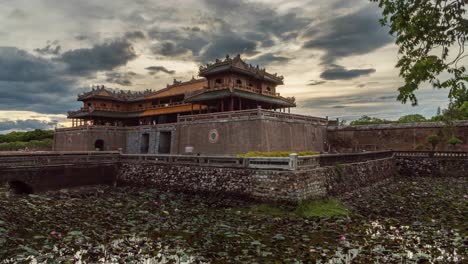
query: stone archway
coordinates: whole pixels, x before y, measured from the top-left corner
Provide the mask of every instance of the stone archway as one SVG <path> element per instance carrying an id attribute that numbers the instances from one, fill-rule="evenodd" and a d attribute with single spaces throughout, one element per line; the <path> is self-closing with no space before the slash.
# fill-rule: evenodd
<path id="1" fill-rule="evenodd" d="M 15 194 L 30 194 L 34 193 L 34 191 L 33 187 L 28 184 L 18 180 L 14 180 L 9 182 L 8 183 L 8 187 L 9 191 Z"/>
<path id="2" fill-rule="evenodd" d="M 95 150 L 102 151 L 104 150 L 104 140 L 100 139 L 97 139 L 94 144 Z"/>

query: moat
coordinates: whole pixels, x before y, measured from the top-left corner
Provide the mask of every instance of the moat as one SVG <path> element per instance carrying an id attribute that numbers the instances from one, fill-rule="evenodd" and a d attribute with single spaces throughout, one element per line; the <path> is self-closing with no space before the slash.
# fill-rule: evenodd
<path id="1" fill-rule="evenodd" d="M 298 206 L 288 205 L 268 205 L 222 196 L 173 193 L 153 188 L 99 186 L 30 195 L 9 195 L 2 189 L 0 203 L 0 257 L 3 263 L 28 263 L 35 260 L 40 263 L 107 263 L 111 262 L 120 263 L 138 262 L 145 263 L 347 263 L 369 263 L 377 261 L 384 263 L 461 263 L 467 259 L 468 182 L 466 178 L 395 178 L 345 197 L 303 203 Z"/>

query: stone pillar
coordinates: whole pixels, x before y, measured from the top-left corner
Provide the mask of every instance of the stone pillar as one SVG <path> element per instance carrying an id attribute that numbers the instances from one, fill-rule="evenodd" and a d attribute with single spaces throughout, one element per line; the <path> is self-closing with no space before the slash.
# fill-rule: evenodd
<path id="1" fill-rule="evenodd" d="M 297 170 L 298 168 L 298 154 L 294 153 L 293 153 L 289 155 L 291 156 L 290 157 L 289 166 L 291 170 Z"/>

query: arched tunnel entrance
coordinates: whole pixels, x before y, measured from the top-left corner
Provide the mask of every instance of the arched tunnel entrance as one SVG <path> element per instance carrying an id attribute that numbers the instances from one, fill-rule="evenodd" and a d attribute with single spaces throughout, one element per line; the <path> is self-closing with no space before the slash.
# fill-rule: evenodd
<path id="1" fill-rule="evenodd" d="M 96 140 L 94 145 L 95 149 L 95 150 L 102 151 L 104 150 L 104 140 L 100 139 L 99 139 L 97 140 Z"/>
<path id="2" fill-rule="evenodd" d="M 8 185 L 9 191 L 15 194 L 30 194 L 34 193 L 32 186 L 28 185 L 28 184 L 21 181 L 13 180 L 15 181 L 12 181 L 8 182 Z"/>

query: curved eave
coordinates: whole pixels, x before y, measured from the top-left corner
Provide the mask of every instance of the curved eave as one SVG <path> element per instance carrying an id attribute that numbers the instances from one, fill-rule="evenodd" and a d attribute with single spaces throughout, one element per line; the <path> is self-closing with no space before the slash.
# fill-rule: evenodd
<path id="1" fill-rule="evenodd" d="M 192 104 L 186 104 L 188 105 L 183 105 L 177 106 L 167 107 L 156 109 L 151 109 L 147 110 L 140 114 L 141 117 L 169 114 L 180 113 L 185 113 L 190 112 L 193 110 L 197 110 L 200 108 L 204 110 L 205 108 L 206 110 L 206 106 L 202 105 L 194 104 L 192 108 Z"/>
<path id="2" fill-rule="evenodd" d="M 185 102 L 201 102 L 222 99 L 231 96 L 241 97 L 242 98 L 271 104 L 284 106 L 285 107 L 294 107 L 296 106 L 294 102 L 289 101 L 284 98 L 280 97 L 275 97 L 239 90 L 234 89 L 233 93 L 228 89 L 223 89 L 225 90 L 208 91 L 185 99 Z"/>
<path id="3" fill-rule="evenodd" d="M 139 117 L 142 112 L 122 112 L 106 111 L 102 111 L 98 110 L 93 112 L 83 111 L 79 112 L 70 114 L 69 113 L 68 118 L 75 118 L 94 117 L 117 118 L 135 118 Z"/>
<path id="4" fill-rule="evenodd" d="M 124 99 L 106 96 L 96 95 L 92 95 L 88 96 L 78 97 L 78 101 L 82 101 L 94 99 L 104 100 L 118 102 L 133 102 L 142 101 L 146 98 L 142 97 L 138 98 L 134 98 Z"/>

